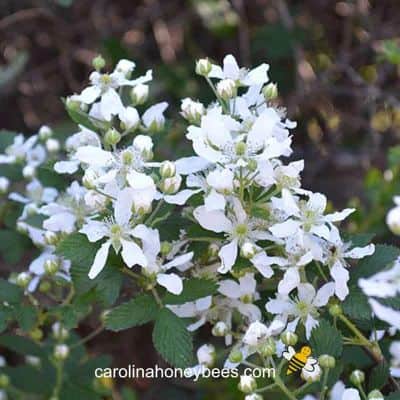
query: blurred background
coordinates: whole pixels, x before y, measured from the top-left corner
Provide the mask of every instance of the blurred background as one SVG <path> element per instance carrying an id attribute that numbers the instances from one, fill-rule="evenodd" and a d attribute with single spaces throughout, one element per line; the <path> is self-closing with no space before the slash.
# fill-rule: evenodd
<path id="1" fill-rule="evenodd" d="M 220 63 L 227 52 L 234 54 L 241 65 L 251 67 L 263 62 L 269 62 L 271 80 L 279 83 L 280 103 L 286 107 L 289 117 L 299 122 L 294 137 L 294 159 L 305 158 L 304 186 L 313 190 L 324 192 L 337 208 L 352 204 L 360 208 L 348 228 L 352 231 L 373 231 L 383 240 L 393 240 L 384 224 L 385 213 L 391 207 L 393 194 L 400 194 L 399 174 L 400 150 L 396 146 L 400 141 L 400 94 L 399 90 L 400 50 L 400 13 L 398 0 L 185 0 L 112 0 L 0 0 L 0 114 L 1 128 L 30 134 L 46 123 L 54 128 L 73 132 L 75 128 L 68 120 L 60 98 L 82 89 L 87 81 L 93 57 L 101 52 L 111 68 L 121 57 L 135 60 L 139 72 L 152 67 L 155 79 L 151 89 L 153 101 L 166 99 L 170 104 L 167 115 L 176 121 L 169 126 L 164 139 L 163 156 L 175 157 L 189 151 L 184 135 L 185 129 L 178 116 L 180 99 L 188 96 L 205 102 L 212 97 L 206 85 L 194 72 L 194 60 L 206 56 Z M 127 361 L 151 366 L 155 361 L 145 330 L 134 330 L 122 335 L 104 334 L 92 351 L 110 352 L 116 356 L 116 364 L 127 365 Z M 136 381 L 135 386 L 138 390 L 150 389 L 145 398 L 161 398 L 151 393 L 151 382 Z M 132 355 L 132 342 L 142 350 Z M 180 398 L 166 392 L 163 398 Z M 217 389 L 212 398 L 218 399 Z M 230 398 L 226 391 L 222 398 Z M 176 390 L 170 384 L 168 390 Z"/>

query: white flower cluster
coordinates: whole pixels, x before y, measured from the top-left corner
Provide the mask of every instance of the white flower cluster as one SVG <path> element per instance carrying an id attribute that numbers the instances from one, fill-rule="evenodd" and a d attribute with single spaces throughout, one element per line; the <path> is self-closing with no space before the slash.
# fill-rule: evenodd
<path id="1" fill-rule="evenodd" d="M 125 267 L 144 278 L 149 288 L 160 286 L 176 296 L 182 292 L 184 280 L 193 277 L 212 279 L 218 283 L 218 293 L 185 304 L 168 306 L 177 316 L 193 319 L 187 329 L 194 331 L 206 323 L 212 324 L 212 334 L 223 338 L 231 353 L 224 365 L 235 368 L 256 352 L 266 359 L 281 353 L 303 325 L 308 339 L 328 302 L 342 301 L 347 297 L 350 261 L 374 254 L 374 244 L 359 248 L 343 240 L 336 225 L 355 210 L 327 213 L 327 198 L 322 194 L 302 189 L 300 179 L 304 161 L 283 162 L 292 152 L 290 131 L 297 125 L 285 117 L 285 110 L 275 105 L 276 85 L 268 82 L 268 65 L 263 64 L 251 70 L 240 68 L 233 56 L 227 55 L 221 68 L 205 59 L 198 61 L 195 72 L 205 77 L 215 94 L 217 100 L 208 105 L 187 98 L 182 101 L 181 114 L 189 123 L 186 136 L 192 144 L 195 155 L 174 161 L 153 161 L 153 135 L 164 128 L 167 103 L 161 102 L 141 111 L 148 96 L 148 83 L 152 78 L 152 71 L 133 79 L 135 63 L 121 60 L 111 74 L 102 73 L 100 67 L 90 75 L 90 86 L 66 101 L 68 111 L 85 116 L 89 122 L 66 140 L 67 159 L 53 159 L 60 147 L 47 127 L 26 141 L 19 135 L 0 157 L 0 163 L 23 163 L 24 178 L 30 179 L 23 196 L 11 192 L 10 199 L 25 204 L 18 226 L 42 249 L 41 255 L 31 263 L 28 274 L 23 275 L 28 290 L 34 291 L 43 274 L 56 274 L 68 280 L 70 263 L 55 254 L 55 245 L 60 237 L 76 232 L 84 234 L 90 242 L 99 243 L 97 253 L 87 274 L 94 280 L 106 266 L 110 251 L 120 255 Z M 197 237 L 183 230 L 173 244 L 164 242 L 156 223 L 166 203 L 185 207 L 181 214 L 197 226 Z M 35 176 L 35 169 L 49 159 L 55 161 L 54 168 L 58 173 L 72 175 L 75 179 L 65 191 L 44 187 Z M 393 270 L 374 277 L 374 282 L 360 281 L 364 290 L 374 291 L 375 281 L 384 282 L 391 293 L 398 291 L 399 263 Z M 211 366 L 215 357 L 214 349 L 208 345 L 198 352 L 200 366 Z M 209 244 L 205 262 L 197 259 L 191 245 L 197 242 Z M 31 226 L 28 219 L 36 213 L 43 218 L 42 227 Z M 321 370 L 316 367 L 313 373 L 302 372 L 305 380 L 317 379 Z M 259 291 L 268 287 L 273 295 L 268 299 L 261 299 Z M 0 179 L 0 189 L 8 191 L 9 183 Z M 260 398 L 249 392 L 247 398 Z"/>

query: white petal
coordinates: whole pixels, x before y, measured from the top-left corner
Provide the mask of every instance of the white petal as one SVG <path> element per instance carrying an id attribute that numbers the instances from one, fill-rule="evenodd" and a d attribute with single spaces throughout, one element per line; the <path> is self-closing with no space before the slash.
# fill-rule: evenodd
<path id="1" fill-rule="evenodd" d="M 177 275 L 173 273 L 169 274 L 165 274 L 161 273 L 157 275 L 157 281 L 160 285 L 164 287 L 170 292 L 176 295 L 178 295 L 182 292 L 183 288 L 183 286 L 182 279 Z"/>
<path id="2" fill-rule="evenodd" d="M 359 259 L 372 255 L 375 251 L 375 247 L 374 244 L 370 244 L 364 247 L 356 247 L 352 249 L 344 254 L 344 257 L 348 258 Z"/>
<path id="3" fill-rule="evenodd" d="M 114 204 L 114 213 L 115 219 L 118 225 L 127 225 L 132 215 L 132 208 L 133 202 L 132 189 L 126 188 L 118 193 L 117 198 Z"/>
<path id="4" fill-rule="evenodd" d="M 264 63 L 251 70 L 247 75 L 242 81 L 243 84 L 251 86 L 254 85 L 262 85 L 265 83 L 269 80 L 268 75 L 267 73 L 269 69 L 269 65 Z"/>
<path id="5" fill-rule="evenodd" d="M 134 170 L 131 170 L 127 175 L 127 180 L 129 184 L 132 188 L 140 190 L 141 189 L 154 188 L 155 190 L 155 185 L 153 179 L 149 176 L 143 173 L 138 172 Z"/>
<path id="6" fill-rule="evenodd" d="M 262 276 L 266 278 L 270 278 L 273 274 L 274 273 L 272 267 L 271 269 L 271 265 L 276 264 L 280 265 L 278 264 L 284 260 L 279 257 L 268 257 L 265 252 L 261 252 L 257 254 L 250 260 L 255 267 L 262 275 Z M 285 266 L 286 264 L 287 263 L 285 259 Z"/>
<path id="7" fill-rule="evenodd" d="M 183 205 L 186 203 L 189 198 L 196 194 L 200 192 L 202 190 L 195 190 L 185 189 L 173 195 L 166 195 L 163 197 L 166 202 L 170 204 Z"/>
<path id="8" fill-rule="evenodd" d="M 265 306 L 267 311 L 272 314 L 277 314 L 279 315 L 284 314 L 288 312 L 292 309 L 292 305 L 289 300 L 283 299 L 272 299 L 267 302 Z"/>
<path id="9" fill-rule="evenodd" d="M 310 284 L 308 283 L 303 283 L 298 286 L 298 299 L 308 304 L 311 304 L 316 294 L 315 288 Z"/>
<path id="10" fill-rule="evenodd" d="M 271 135 L 276 124 L 280 121 L 280 117 L 274 109 L 268 108 L 256 119 L 249 132 L 247 138 L 247 143 L 253 148 L 257 149 L 262 148 L 264 144 L 267 137 Z"/>
<path id="11" fill-rule="evenodd" d="M 145 256 L 141 248 L 137 244 L 132 241 L 124 240 L 125 239 L 120 239 L 122 247 L 122 251 L 121 254 L 124 261 L 129 268 L 137 264 L 143 267 L 147 267 L 148 261 Z"/>
<path id="12" fill-rule="evenodd" d="M 297 267 L 292 267 L 288 268 L 278 286 L 278 292 L 284 295 L 288 294 L 295 288 L 300 284 L 300 275 Z"/>
<path id="13" fill-rule="evenodd" d="M 381 304 L 377 301 L 373 299 L 369 299 L 369 302 L 376 316 L 383 321 L 387 322 L 390 325 L 398 329 L 400 329 L 400 311 L 395 310 L 387 306 L 385 306 Z"/>
<path id="14" fill-rule="evenodd" d="M 78 100 L 86 104 L 92 104 L 100 95 L 101 91 L 99 87 L 95 86 L 91 86 L 86 88 L 82 91 L 80 95 L 74 97 Z"/>
<path id="15" fill-rule="evenodd" d="M 318 321 L 314 319 L 311 315 L 308 315 L 305 323 L 306 333 L 306 338 L 309 339 L 310 339 L 312 329 L 317 326 L 318 326 Z"/>
<path id="16" fill-rule="evenodd" d="M 346 268 L 344 268 L 342 264 L 340 262 L 336 262 L 331 268 L 330 273 L 335 282 L 335 291 L 336 295 L 340 300 L 344 300 L 347 296 L 349 292 L 348 288 L 347 283 L 349 279 L 349 273 Z"/>
<path id="17" fill-rule="evenodd" d="M 319 289 L 313 302 L 314 306 L 321 307 L 326 305 L 331 297 L 332 297 L 335 291 L 335 284 L 332 282 L 330 282 L 325 284 Z"/>
<path id="18" fill-rule="evenodd" d="M 221 194 L 216 192 L 215 190 L 211 190 L 210 194 L 205 197 L 204 202 L 207 211 L 220 210 L 224 210 L 225 208 L 226 202 L 225 197 Z"/>
<path id="19" fill-rule="evenodd" d="M 155 260 L 160 251 L 160 238 L 158 229 L 153 229 L 146 226 L 146 225 L 141 224 L 136 226 L 133 230 L 130 231 L 131 235 L 141 240 L 144 252 L 147 258 L 151 260 Z"/>
<path id="20" fill-rule="evenodd" d="M 208 167 L 209 163 L 208 161 L 200 157 L 194 156 L 190 156 L 192 157 L 186 157 L 179 159 L 175 162 L 176 169 L 176 173 L 182 175 L 187 175 L 202 171 Z"/>
<path id="21" fill-rule="evenodd" d="M 344 210 L 330 214 L 329 214 L 325 216 L 325 220 L 329 222 L 336 222 L 341 221 L 345 219 L 351 214 L 357 210 L 354 209 L 344 209 Z"/>
<path id="22" fill-rule="evenodd" d="M 283 238 L 288 237 L 295 234 L 299 228 L 300 227 L 300 223 L 291 219 L 289 219 L 285 221 L 286 222 L 276 224 L 269 228 L 269 229 L 273 234 L 275 236 L 279 238 Z"/>
<path id="23" fill-rule="evenodd" d="M 100 148 L 95 146 L 83 146 L 78 148 L 75 154 L 76 158 L 82 162 L 86 163 L 93 166 L 98 166 L 100 167 L 105 166 L 111 162 L 113 158 L 111 153 Z"/>
<path id="24" fill-rule="evenodd" d="M 108 89 L 101 97 L 100 105 L 100 109 L 103 116 L 107 121 L 110 121 L 112 116 L 117 115 L 122 112 L 123 112 L 124 108 L 123 104 L 120 97 L 117 92 L 113 89 Z"/>
<path id="25" fill-rule="evenodd" d="M 103 243 L 97 252 L 93 263 L 91 267 L 88 275 L 90 279 L 94 279 L 102 270 L 104 267 L 107 260 L 109 250 L 111 243 L 112 242 L 106 241 L 108 242 Z"/>
<path id="26" fill-rule="evenodd" d="M 218 269 L 219 272 L 223 274 L 226 273 L 231 270 L 236 260 L 238 250 L 237 239 L 234 239 L 234 240 L 221 248 L 218 254 L 221 260 L 221 265 Z"/>
<path id="27" fill-rule="evenodd" d="M 357 389 L 351 388 L 349 389 L 345 389 L 342 395 L 341 400 L 360 400 L 360 395 Z"/>
<path id="28" fill-rule="evenodd" d="M 238 283 L 232 280 L 224 280 L 219 283 L 219 287 L 218 291 L 227 297 L 236 299 L 240 297 L 240 287 Z"/>
<path id="29" fill-rule="evenodd" d="M 193 214 L 196 219 L 203 228 L 209 230 L 219 233 L 222 232 L 228 232 L 232 230 L 232 224 L 230 220 L 226 217 L 223 211 L 216 210 L 212 211 L 208 211 L 205 206 L 200 206 L 195 209 Z"/>
<path id="30" fill-rule="evenodd" d="M 184 254 L 174 258 L 174 259 L 167 263 L 162 266 L 163 271 L 164 270 L 167 270 L 171 268 L 176 267 L 183 265 L 187 263 L 192 259 L 194 254 L 193 252 L 189 252 L 189 253 Z"/>
<path id="31" fill-rule="evenodd" d="M 76 217 L 72 213 L 68 212 L 56 214 L 47 219 L 43 223 L 43 227 L 48 230 L 55 232 L 61 232 L 72 233 L 75 228 Z"/>
<path id="32" fill-rule="evenodd" d="M 76 172 L 78 170 L 80 162 L 77 159 L 76 161 L 72 160 L 73 161 L 59 161 L 54 164 L 54 169 L 57 173 L 62 174 L 72 174 Z"/>
<path id="33" fill-rule="evenodd" d="M 165 102 L 161 102 L 154 105 L 148 108 L 142 117 L 143 122 L 148 128 L 152 123 L 153 121 L 157 121 L 161 118 L 163 118 L 163 113 L 167 108 L 169 103 Z"/>
<path id="34" fill-rule="evenodd" d="M 85 234 L 90 242 L 95 242 L 99 240 L 105 236 L 108 232 L 108 228 L 107 227 L 103 222 L 99 221 L 90 221 L 82 227 L 79 232 Z"/>
<path id="35" fill-rule="evenodd" d="M 226 55 L 223 61 L 223 70 L 224 78 L 228 78 L 230 79 L 237 80 L 238 79 L 240 70 L 235 58 L 233 55 L 229 54 L 230 55 Z"/>

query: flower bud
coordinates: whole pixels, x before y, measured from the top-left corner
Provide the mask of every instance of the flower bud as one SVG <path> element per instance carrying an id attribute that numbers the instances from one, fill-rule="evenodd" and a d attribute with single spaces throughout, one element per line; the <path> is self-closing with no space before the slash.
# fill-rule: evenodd
<path id="1" fill-rule="evenodd" d="M 333 316 L 338 316 L 342 314 L 342 309 L 340 305 L 338 304 L 334 304 L 329 307 L 329 313 Z"/>
<path id="2" fill-rule="evenodd" d="M 219 246 L 217 245 L 218 244 L 212 243 L 208 246 L 207 250 L 207 254 L 209 258 L 213 258 L 217 256 L 219 251 Z"/>
<path id="3" fill-rule="evenodd" d="M 25 211 L 28 216 L 33 216 L 37 214 L 38 212 L 38 206 L 36 204 L 32 203 L 31 204 L 27 204 L 25 207 Z"/>
<path id="4" fill-rule="evenodd" d="M 355 370 L 351 373 L 350 378 L 350 382 L 356 386 L 358 386 L 362 384 L 365 380 L 365 374 L 363 371 L 359 370 Z"/>
<path id="5" fill-rule="evenodd" d="M 140 105 L 146 102 L 148 98 L 149 92 L 149 86 L 144 84 L 139 84 L 132 88 L 131 92 L 130 94 L 133 105 Z"/>
<path id="6" fill-rule="evenodd" d="M 336 362 L 335 358 L 329 355 L 325 354 L 323 355 L 321 355 L 318 359 L 318 361 L 321 367 L 328 369 L 331 369 L 335 367 L 336 363 Z"/>
<path id="7" fill-rule="evenodd" d="M 220 97 L 225 100 L 228 100 L 232 98 L 236 95 L 236 82 L 231 79 L 224 79 L 217 83 L 217 92 Z"/>
<path id="8" fill-rule="evenodd" d="M 225 337 L 228 332 L 228 327 L 224 321 L 218 321 L 214 326 L 212 329 L 212 334 L 217 337 Z"/>
<path id="9" fill-rule="evenodd" d="M 173 194 L 177 192 L 178 191 L 181 184 L 182 179 L 180 175 L 176 175 L 170 178 L 163 179 L 160 184 L 160 190 L 165 194 Z"/>
<path id="10" fill-rule="evenodd" d="M 100 315 L 100 321 L 104 323 L 105 323 L 110 313 L 110 310 L 104 310 Z"/>
<path id="11" fill-rule="evenodd" d="M 256 393 L 253 393 L 249 394 L 245 396 L 245 400 L 263 400 L 263 398 L 260 394 Z"/>
<path id="12" fill-rule="evenodd" d="M 278 96 L 278 92 L 277 85 L 274 83 L 269 83 L 264 87 L 262 91 L 265 98 L 268 101 L 274 100 Z"/>
<path id="13" fill-rule="evenodd" d="M 72 98 L 67 98 L 66 102 L 66 106 L 68 110 L 73 111 L 80 111 L 81 109 L 82 103 L 79 101 Z"/>
<path id="14" fill-rule="evenodd" d="M 10 382 L 8 375 L 4 374 L 0 374 L 0 389 L 4 389 L 8 387 Z"/>
<path id="15" fill-rule="evenodd" d="M 41 365 L 41 359 L 38 357 L 30 355 L 27 355 L 25 358 L 25 360 L 27 364 L 32 366 L 37 367 Z"/>
<path id="16" fill-rule="evenodd" d="M 108 130 L 105 135 L 104 138 L 105 143 L 108 145 L 114 146 L 115 145 L 121 140 L 121 136 L 119 132 L 114 128 Z"/>
<path id="17" fill-rule="evenodd" d="M 55 346 L 53 354 L 55 359 L 59 361 L 63 361 L 64 360 L 68 357 L 69 353 L 69 348 L 67 345 L 63 344 L 59 344 Z"/>
<path id="18" fill-rule="evenodd" d="M 99 55 L 92 59 L 92 65 L 95 70 L 99 72 L 100 71 L 105 67 L 106 63 L 104 58 L 100 55 Z"/>
<path id="19" fill-rule="evenodd" d="M 98 177 L 95 171 L 89 168 L 90 169 L 85 170 L 85 172 L 82 178 L 82 183 L 85 188 L 89 190 L 92 190 L 96 188 L 96 184 Z"/>
<path id="20" fill-rule="evenodd" d="M 135 137 L 133 141 L 133 145 L 137 150 L 141 152 L 142 156 L 145 160 L 151 160 L 153 156 L 152 147 L 153 149 L 153 143 L 152 138 L 146 135 L 139 135 Z"/>
<path id="21" fill-rule="evenodd" d="M 235 149 L 236 155 L 241 156 L 242 156 L 246 153 L 247 149 L 247 147 L 246 143 L 242 142 L 238 142 L 237 144 L 236 142 Z"/>
<path id="22" fill-rule="evenodd" d="M 138 111 L 133 107 L 126 107 L 124 111 L 120 112 L 119 116 L 121 123 L 121 129 L 131 131 L 133 131 L 139 126 L 140 122 L 140 117 Z"/>
<path id="23" fill-rule="evenodd" d="M 63 341 L 67 339 L 69 337 L 69 333 L 68 330 L 61 325 L 60 322 L 55 322 L 52 326 L 53 337 L 57 340 L 59 341 Z"/>
<path id="24" fill-rule="evenodd" d="M 314 371 L 310 372 L 303 368 L 301 373 L 301 377 L 304 381 L 309 382 L 316 382 L 320 380 L 321 374 L 322 372 L 320 367 L 319 366 L 315 366 L 317 367 L 314 367 Z"/>
<path id="25" fill-rule="evenodd" d="M 36 171 L 34 167 L 30 165 L 27 165 L 23 168 L 22 173 L 23 177 L 26 179 L 30 180 L 34 178 L 36 173 Z"/>
<path id="26" fill-rule="evenodd" d="M 241 351 L 237 349 L 233 349 L 229 355 L 229 361 L 233 363 L 240 363 L 243 359 L 243 355 Z"/>
<path id="27" fill-rule="evenodd" d="M 8 178 L 4 177 L 0 177 L 0 194 L 6 194 L 8 191 L 10 184 L 10 182 Z"/>
<path id="28" fill-rule="evenodd" d="M 49 139 L 47 139 L 45 144 L 46 146 L 47 151 L 50 153 L 55 153 L 59 151 L 60 149 L 60 143 L 57 139 L 51 138 Z"/>
<path id="29" fill-rule="evenodd" d="M 51 128 L 45 125 L 44 125 L 39 129 L 38 134 L 40 140 L 45 141 L 50 138 L 53 134 L 53 132 Z"/>
<path id="30" fill-rule="evenodd" d="M 254 392 L 257 388 L 257 383 L 254 377 L 247 375 L 243 375 L 240 377 L 240 381 L 238 385 L 238 389 L 244 393 L 248 394 Z"/>
<path id="31" fill-rule="evenodd" d="M 48 293 L 51 289 L 51 283 L 47 281 L 42 281 L 39 286 L 39 291 L 42 293 Z"/>
<path id="32" fill-rule="evenodd" d="M 259 353 L 264 357 L 270 357 L 276 354 L 276 345 L 275 341 L 271 338 L 268 338 L 261 346 L 259 350 Z"/>
<path id="33" fill-rule="evenodd" d="M 29 332 L 30 337 L 35 341 L 40 341 L 43 337 L 43 331 L 40 329 L 39 328 L 35 328 Z"/>
<path id="34" fill-rule="evenodd" d="M 207 367 L 213 367 L 211 366 L 215 363 L 216 355 L 215 348 L 213 345 L 209 344 L 205 344 L 199 348 L 197 352 L 197 356 L 199 363 L 199 364 L 203 365 Z"/>
<path id="35" fill-rule="evenodd" d="M 400 235 L 400 207 L 395 207 L 389 211 L 386 217 L 386 222 L 389 228 L 392 232 L 392 233 L 396 235 Z"/>
<path id="36" fill-rule="evenodd" d="M 16 278 L 16 283 L 19 287 L 24 288 L 26 288 L 29 284 L 32 278 L 30 274 L 26 272 L 22 272 L 18 274 Z"/>
<path id="37" fill-rule="evenodd" d="M 288 331 L 284 331 L 280 336 L 281 341 L 287 346 L 295 346 L 298 341 L 298 337 L 296 333 Z"/>
<path id="38" fill-rule="evenodd" d="M 115 68 L 115 71 L 122 74 L 128 79 L 130 79 L 131 75 L 131 74 L 134 70 L 136 66 L 137 65 L 133 62 L 129 60 L 125 59 L 121 59 L 117 64 Z"/>
<path id="39" fill-rule="evenodd" d="M 247 258 L 245 259 L 250 259 L 254 257 L 257 251 L 255 245 L 250 242 L 246 242 L 241 246 L 241 250 L 240 250 L 242 257 Z"/>
<path id="40" fill-rule="evenodd" d="M 166 256 L 167 255 L 171 252 L 173 247 L 171 243 L 165 241 L 161 243 L 161 247 L 160 251 L 162 255 Z"/>
<path id="41" fill-rule="evenodd" d="M 19 233 L 23 234 L 27 234 L 29 230 L 28 227 L 28 225 L 24 222 L 22 221 L 18 221 L 16 225 L 16 228 Z"/>
<path id="42" fill-rule="evenodd" d="M 47 245 L 52 246 L 57 244 L 59 240 L 59 236 L 57 233 L 50 231 L 45 231 L 44 236 L 44 240 Z"/>
<path id="43" fill-rule="evenodd" d="M 162 178 L 171 178 L 175 176 L 176 172 L 176 170 L 175 163 L 174 163 L 170 161 L 165 161 L 161 164 L 160 169 L 160 174 Z"/>
<path id="44" fill-rule="evenodd" d="M 257 170 L 258 166 L 257 161 L 255 159 L 251 159 L 249 160 L 248 161 L 247 167 L 251 172 L 255 172 Z"/>
<path id="45" fill-rule="evenodd" d="M 44 269 L 46 274 L 49 275 L 53 275 L 57 273 L 59 269 L 60 265 L 58 260 L 54 259 L 47 259 L 44 264 Z"/>
<path id="46" fill-rule="evenodd" d="M 368 400 L 384 400 L 384 395 L 378 390 L 372 390 L 368 395 Z"/>
<path id="47" fill-rule="evenodd" d="M 199 75 L 206 77 L 208 76 L 211 71 L 212 67 L 210 61 L 206 58 L 202 59 L 199 59 L 196 63 L 195 72 Z"/>
<path id="48" fill-rule="evenodd" d="M 196 124 L 200 122 L 201 118 L 204 113 L 204 107 L 202 103 L 193 101 L 189 98 L 186 98 L 182 100 L 181 107 L 181 115 L 187 120 L 191 123 Z"/>

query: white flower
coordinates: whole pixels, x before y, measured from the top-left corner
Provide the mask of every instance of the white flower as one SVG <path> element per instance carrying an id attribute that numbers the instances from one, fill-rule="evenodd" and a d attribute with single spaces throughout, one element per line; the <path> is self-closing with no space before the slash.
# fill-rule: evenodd
<path id="1" fill-rule="evenodd" d="M 22 161 L 26 159 L 28 153 L 33 147 L 37 142 L 37 135 L 32 136 L 25 141 L 25 137 L 21 134 L 16 136 L 15 137 L 12 145 L 8 146 L 5 151 L 5 154 L 0 155 L 0 164 L 10 164 Z"/>
<path id="2" fill-rule="evenodd" d="M 393 357 L 391 361 L 391 366 L 390 371 L 392 376 L 396 378 L 400 378 L 400 341 L 393 341 L 390 346 L 389 351 L 392 357 Z"/>
<path id="3" fill-rule="evenodd" d="M 136 129 L 140 122 L 139 112 L 135 109 L 137 108 L 131 107 L 129 106 L 120 111 L 118 115 L 122 125 L 122 129 L 130 131 Z"/>
<path id="4" fill-rule="evenodd" d="M 396 205 L 396 207 L 392 208 L 388 213 L 386 217 L 386 222 L 388 226 L 393 233 L 397 235 L 400 235 L 400 196 L 396 196 L 392 199 Z"/>
<path id="5" fill-rule="evenodd" d="M 226 79 L 230 79 L 237 82 L 242 85 L 249 86 L 256 85 L 261 87 L 265 83 L 268 81 L 268 77 L 267 73 L 269 69 L 269 65 L 263 64 L 249 71 L 243 68 L 239 68 L 239 67 L 233 55 L 226 55 L 223 61 L 223 68 L 217 65 L 212 65 L 211 72 L 207 75 L 211 78 Z"/>
<path id="6" fill-rule="evenodd" d="M 8 191 L 10 184 L 10 182 L 8 178 L 1 176 L 0 177 L 0 194 L 4 194 Z"/>
<path id="7" fill-rule="evenodd" d="M 117 90 L 122 86 L 134 86 L 148 82 L 152 79 L 152 70 L 147 71 L 145 75 L 133 80 L 126 79 L 126 63 L 121 68 L 123 71 L 116 69 L 112 74 L 102 74 L 96 71 L 92 72 L 90 76 L 91 85 L 82 91 L 80 95 L 75 95 L 70 98 L 73 100 L 80 101 L 85 104 L 93 104 L 100 96 L 100 101 L 99 105 L 101 114 L 105 120 L 110 121 L 113 115 L 117 115 L 122 111 L 124 107 Z"/>
<path id="8" fill-rule="evenodd" d="M 357 389 L 351 388 L 350 389 L 346 389 L 344 390 L 342 395 L 341 400 L 361 400 L 360 394 L 359 393 Z"/>
<path id="9" fill-rule="evenodd" d="M 191 122 L 195 122 L 200 121 L 201 117 L 204 113 L 205 110 L 203 104 L 199 102 L 194 101 L 189 98 L 186 98 L 182 100 L 181 107 L 181 113 L 184 118 Z"/>
<path id="10" fill-rule="evenodd" d="M 319 325 L 317 319 L 319 315 L 318 308 L 325 306 L 328 302 L 330 298 L 334 293 L 334 283 L 328 283 L 322 286 L 317 292 L 311 284 L 307 283 L 300 283 L 297 288 L 297 296 L 292 299 L 288 296 L 278 295 L 276 299 L 270 299 L 266 304 L 266 308 L 269 313 L 280 315 L 285 321 L 289 318 L 295 318 L 288 325 L 287 331 L 295 331 L 300 320 L 304 325 L 306 329 L 306 336 L 309 340 L 313 328 Z"/>
<path id="11" fill-rule="evenodd" d="M 217 91 L 220 97 L 227 100 L 235 96 L 236 92 L 236 84 L 234 80 L 230 79 L 224 79 L 217 83 Z"/>
<path id="12" fill-rule="evenodd" d="M 142 117 L 143 125 L 151 131 L 157 131 L 163 128 L 165 122 L 165 118 L 163 114 L 168 107 L 168 103 L 162 102 L 154 105 L 148 108 Z"/>
<path id="13" fill-rule="evenodd" d="M 234 191 L 234 175 L 232 171 L 226 168 L 222 170 L 216 169 L 208 174 L 206 179 L 208 184 L 209 185 L 218 192 L 224 194 L 228 194 Z"/>
<path id="14" fill-rule="evenodd" d="M 251 323 L 246 332 L 242 340 L 246 345 L 253 346 L 257 346 L 264 342 L 268 337 L 275 336 L 281 332 L 284 328 L 284 324 L 278 320 L 274 320 L 268 327 L 258 321 Z"/>
<path id="15" fill-rule="evenodd" d="M 121 252 L 122 257 L 126 265 L 130 268 L 137 264 L 143 267 L 147 267 L 149 263 L 142 249 L 135 242 L 133 238 L 140 238 L 139 233 L 141 229 L 140 225 L 134 228 L 131 227 L 130 220 L 132 213 L 132 199 L 127 191 L 121 191 L 114 205 L 114 217 L 107 218 L 102 221 L 89 220 L 79 231 L 87 236 L 90 242 L 95 242 L 107 236 L 107 240 L 101 246 L 97 252 L 94 260 L 89 272 L 89 278 L 94 279 L 103 269 L 107 260 L 110 247 L 112 245 L 116 253 Z"/>
<path id="16" fill-rule="evenodd" d="M 140 105 L 146 102 L 147 99 L 149 94 L 149 85 L 140 84 L 135 86 L 134 86 L 131 91 L 131 98 L 134 105 Z"/>
<path id="17" fill-rule="evenodd" d="M 207 367 L 211 367 L 214 363 L 215 362 L 216 354 L 215 348 L 213 345 L 209 344 L 203 344 L 197 351 L 197 356 L 199 364 Z"/>

